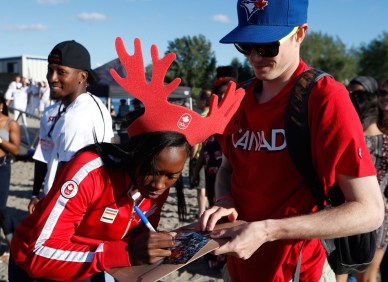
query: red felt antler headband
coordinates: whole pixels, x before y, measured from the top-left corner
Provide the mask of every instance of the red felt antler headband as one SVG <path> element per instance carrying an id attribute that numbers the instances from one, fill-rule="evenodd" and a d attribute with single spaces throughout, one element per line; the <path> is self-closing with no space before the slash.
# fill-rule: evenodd
<path id="1" fill-rule="evenodd" d="M 121 77 L 113 68 L 109 71 L 118 84 L 120 85 L 131 95 L 142 101 L 145 107 L 145 111 L 143 115 L 136 119 L 127 129 L 129 135 L 133 136 L 148 132 L 163 131 L 176 131 L 184 134 L 189 143 L 192 145 L 202 142 L 208 137 L 216 133 L 222 134 L 225 128 L 237 110 L 244 95 L 245 91 L 241 88 L 236 90 L 236 86 L 234 82 L 230 83 L 227 91 L 221 103 L 219 105 L 217 95 L 212 95 L 208 116 L 204 117 L 193 111 L 185 107 L 169 103 L 166 97 L 177 88 L 181 80 L 176 78 L 168 84 L 164 84 L 164 79 L 168 69 L 175 58 L 175 53 L 169 53 L 161 59 L 158 58 L 158 50 L 156 46 L 152 45 L 151 50 L 152 64 L 153 64 L 151 81 L 147 83 L 145 72 L 140 40 L 135 38 L 134 45 L 134 55 L 129 55 L 126 51 L 122 40 L 119 36 L 116 40 L 116 49 L 121 62 L 127 73 L 127 77 Z"/>

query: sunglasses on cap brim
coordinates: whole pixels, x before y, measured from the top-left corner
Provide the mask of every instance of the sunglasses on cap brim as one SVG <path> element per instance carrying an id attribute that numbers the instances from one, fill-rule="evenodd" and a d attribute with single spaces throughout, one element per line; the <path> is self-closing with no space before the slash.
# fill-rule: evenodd
<path id="1" fill-rule="evenodd" d="M 257 44 L 255 43 L 234 43 L 234 45 L 239 52 L 245 55 L 251 55 L 253 49 L 259 55 L 263 57 L 274 57 L 278 55 L 280 45 L 283 43 L 295 34 L 296 34 L 299 29 L 299 27 L 295 27 L 289 34 L 278 41 L 274 42 Z"/>

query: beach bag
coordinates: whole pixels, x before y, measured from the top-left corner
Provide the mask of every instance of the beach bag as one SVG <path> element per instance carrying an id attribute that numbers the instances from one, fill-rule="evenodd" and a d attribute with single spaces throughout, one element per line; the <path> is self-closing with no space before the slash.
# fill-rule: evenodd
<path id="1" fill-rule="evenodd" d="M 324 187 L 313 165 L 311 153 L 311 145 L 309 128 L 308 123 L 308 100 L 311 89 L 319 79 L 329 74 L 316 69 L 309 69 L 302 73 L 297 79 L 290 96 L 286 111 L 285 123 L 286 141 L 292 159 L 297 168 L 308 182 L 317 203 L 318 209 L 329 208 L 343 203 L 344 199 L 340 188 L 336 186 L 330 188 L 328 196 L 325 194 Z M 376 247 L 376 231 L 372 231 L 367 233 L 333 239 L 321 240 L 323 246 L 327 253 L 327 260 L 333 270 L 336 274 L 340 274 L 361 272 L 367 269 L 373 259 Z M 298 281 L 299 277 L 301 258 L 301 253 L 298 264 L 293 281 Z"/>

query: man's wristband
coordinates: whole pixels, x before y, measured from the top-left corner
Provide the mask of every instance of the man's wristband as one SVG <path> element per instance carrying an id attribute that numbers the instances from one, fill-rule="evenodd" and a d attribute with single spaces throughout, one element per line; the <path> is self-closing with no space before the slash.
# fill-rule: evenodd
<path id="1" fill-rule="evenodd" d="M 32 194 L 31 199 L 38 199 L 40 198 L 36 195 L 33 195 Z"/>

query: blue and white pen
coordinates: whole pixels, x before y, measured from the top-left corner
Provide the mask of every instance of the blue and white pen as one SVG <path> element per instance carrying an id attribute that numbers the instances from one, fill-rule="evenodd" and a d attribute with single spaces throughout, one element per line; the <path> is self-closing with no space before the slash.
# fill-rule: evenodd
<path id="1" fill-rule="evenodd" d="M 137 205 L 134 205 L 135 212 L 136 212 L 142 221 L 147 227 L 151 232 L 156 232 L 156 231 L 148 220 L 148 219 L 140 209 Z"/>
<path id="2" fill-rule="evenodd" d="M 156 232 L 155 230 L 148 220 L 148 219 L 140 209 L 135 203 L 138 198 L 139 198 L 141 194 L 138 192 L 137 192 L 133 194 L 132 197 L 134 201 L 134 209 L 135 211 L 138 215 L 142 221 L 147 227 L 151 232 Z"/>

